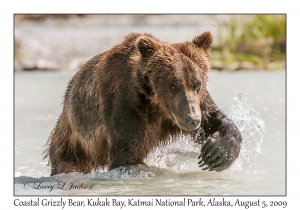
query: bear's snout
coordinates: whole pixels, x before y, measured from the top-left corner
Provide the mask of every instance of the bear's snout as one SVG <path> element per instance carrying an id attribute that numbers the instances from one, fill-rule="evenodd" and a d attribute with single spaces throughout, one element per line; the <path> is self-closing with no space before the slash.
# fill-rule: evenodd
<path id="1" fill-rule="evenodd" d="M 194 130 L 200 127 L 200 124 L 201 120 L 200 116 L 196 115 L 191 116 L 189 115 L 185 117 L 185 122 L 189 129 L 190 130 Z"/>

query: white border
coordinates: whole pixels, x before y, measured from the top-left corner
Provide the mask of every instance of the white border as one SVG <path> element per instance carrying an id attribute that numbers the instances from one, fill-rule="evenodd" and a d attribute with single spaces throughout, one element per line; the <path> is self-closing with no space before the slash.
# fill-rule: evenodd
<path id="1" fill-rule="evenodd" d="M 13 205 L 14 198 L 13 195 L 13 126 L 14 121 L 13 116 L 13 81 L 14 77 L 13 68 L 13 14 L 16 13 L 177 13 L 209 13 L 213 14 L 220 13 L 287 13 L 287 91 L 287 154 L 288 163 L 287 172 L 287 197 L 264 197 L 263 200 L 288 200 L 288 205 L 286 209 L 297 209 L 298 204 L 299 178 L 299 148 L 297 132 L 299 121 L 298 119 L 300 115 L 299 110 L 300 104 L 298 100 L 299 96 L 299 38 L 299 18 L 298 5 L 292 1 L 267 0 L 263 1 L 254 0 L 245 2 L 240 0 L 228 1 L 218 1 L 214 0 L 206 1 L 164 1 L 160 0 L 144 1 L 118 1 L 114 0 L 106 1 L 61 1 L 56 0 L 48 1 L 27 0 L 27 1 L 16 0 L 2 2 L 0 23 L 1 29 L 0 37 L 1 49 L 0 88 L 1 102 L 0 110 L 1 150 L 1 182 L 0 180 L 1 203 L 3 207 L 18 208 Z"/>

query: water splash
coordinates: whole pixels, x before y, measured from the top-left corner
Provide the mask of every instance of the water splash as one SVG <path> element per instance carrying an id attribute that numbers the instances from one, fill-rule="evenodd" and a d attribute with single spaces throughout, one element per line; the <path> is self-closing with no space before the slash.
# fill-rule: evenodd
<path id="1" fill-rule="evenodd" d="M 241 170 L 246 170 L 248 173 L 256 168 L 256 160 L 257 156 L 263 153 L 261 146 L 263 141 L 263 136 L 265 128 L 265 124 L 263 120 L 259 116 L 259 114 L 248 101 L 248 100 L 245 96 L 246 93 L 239 92 L 236 97 L 234 97 L 230 103 L 230 106 L 228 115 L 236 124 L 242 134 L 243 140 L 241 152 L 239 157 L 230 169 L 230 171 Z"/>
<path id="2" fill-rule="evenodd" d="M 189 171 L 199 169 L 198 164 L 198 157 L 200 153 L 200 145 L 199 145 L 192 141 L 190 137 L 185 135 L 181 135 L 175 139 L 168 145 L 159 147 L 150 152 L 145 162 L 148 165 L 156 166 L 156 167 L 178 172 Z"/>

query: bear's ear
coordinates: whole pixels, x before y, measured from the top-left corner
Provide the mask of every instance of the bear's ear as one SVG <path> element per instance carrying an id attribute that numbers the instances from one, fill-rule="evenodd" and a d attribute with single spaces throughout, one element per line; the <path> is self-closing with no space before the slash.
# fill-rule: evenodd
<path id="1" fill-rule="evenodd" d="M 157 43 L 154 42 L 156 41 L 151 39 L 151 38 L 145 36 L 141 36 L 137 41 L 137 47 L 143 57 L 148 57 L 152 55 L 157 49 L 158 47 Z"/>
<path id="2" fill-rule="evenodd" d="M 206 53 L 210 53 L 209 52 L 213 39 L 211 33 L 208 31 L 205 32 L 198 36 L 193 39 L 192 41 L 197 47 L 202 48 Z"/>

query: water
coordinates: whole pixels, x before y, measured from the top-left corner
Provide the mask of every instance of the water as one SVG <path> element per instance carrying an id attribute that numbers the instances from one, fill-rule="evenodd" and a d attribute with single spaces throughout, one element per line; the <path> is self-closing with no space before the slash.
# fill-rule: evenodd
<path id="1" fill-rule="evenodd" d="M 149 167 L 133 167 L 128 170 L 120 168 L 108 172 L 99 171 L 86 175 L 78 173 L 62 174 L 50 177 L 50 168 L 47 164 L 47 160 L 43 160 L 42 153 L 47 139 L 56 122 L 62 108 L 61 104 L 67 83 L 75 72 L 24 72 L 15 74 L 15 117 L 14 170 L 15 178 L 14 191 L 15 195 L 259 195 L 286 195 L 286 155 L 285 122 L 286 118 L 285 111 L 285 71 L 271 72 L 243 71 L 234 73 L 211 71 L 208 89 L 218 106 L 226 112 L 237 124 L 242 134 L 244 141 L 240 156 L 231 168 L 220 173 L 203 171 L 197 165 L 197 159 L 200 148 L 183 135 L 177 141 L 165 147 L 158 148 L 151 152 L 146 161 Z M 76 185 L 86 189 L 77 189 Z"/>

